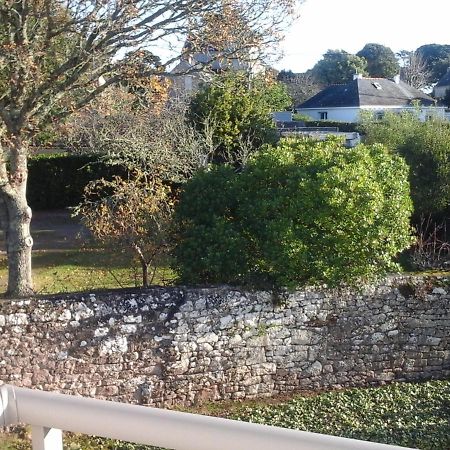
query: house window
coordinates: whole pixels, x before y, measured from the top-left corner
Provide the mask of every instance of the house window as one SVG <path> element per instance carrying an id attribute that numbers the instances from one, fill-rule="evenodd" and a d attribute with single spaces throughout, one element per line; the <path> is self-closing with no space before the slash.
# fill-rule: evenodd
<path id="1" fill-rule="evenodd" d="M 319 112 L 319 116 L 320 120 L 326 120 L 328 119 L 328 115 L 327 112 Z"/>
<path id="2" fill-rule="evenodd" d="M 381 83 L 375 82 L 371 84 L 378 90 L 382 90 L 382 86 L 379 84 Z"/>

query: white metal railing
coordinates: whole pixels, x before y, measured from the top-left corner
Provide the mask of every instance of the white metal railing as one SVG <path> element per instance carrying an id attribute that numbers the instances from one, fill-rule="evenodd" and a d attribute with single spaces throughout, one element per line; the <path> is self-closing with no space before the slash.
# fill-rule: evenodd
<path id="1" fill-rule="evenodd" d="M 23 423 L 31 425 L 33 450 L 62 450 L 62 430 L 99 436 L 172 449 L 189 450 L 295 450 L 378 450 L 399 449 L 399 447 L 288 429 L 173 411 L 147 407 L 20 388 L 4 384 L 0 388 L 0 427 Z"/>

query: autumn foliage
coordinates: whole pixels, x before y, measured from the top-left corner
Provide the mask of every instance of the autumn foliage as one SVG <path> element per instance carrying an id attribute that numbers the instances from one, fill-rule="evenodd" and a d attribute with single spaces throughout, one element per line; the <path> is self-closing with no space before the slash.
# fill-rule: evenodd
<path id="1" fill-rule="evenodd" d="M 136 171 L 127 179 L 115 177 L 110 181 L 102 179 L 91 182 L 86 186 L 84 202 L 77 208 L 77 213 L 81 215 L 84 224 L 92 233 L 97 240 L 106 245 L 127 252 L 131 252 L 138 261 L 142 269 L 142 284 L 145 288 L 151 283 L 156 267 L 156 263 L 169 250 L 169 243 L 167 232 L 173 206 L 170 188 L 162 183 L 158 177 L 152 177 L 142 172 Z"/>

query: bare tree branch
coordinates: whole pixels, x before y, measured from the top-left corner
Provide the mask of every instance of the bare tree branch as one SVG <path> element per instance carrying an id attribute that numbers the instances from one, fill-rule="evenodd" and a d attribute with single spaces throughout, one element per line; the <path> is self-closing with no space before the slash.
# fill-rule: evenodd
<path id="1" fill-rule="evenodd" d="M 30 141 L 51 119 L 52 123 L 63 119 L 84 107 L 114 84 L 166 73 L 174 59 L 174 53 L 156 54 L 154 49 L 166 44 L 192 37 L 192 51 L 203 51 L 205 46 L 214 45 L 215 51 L 214 57 L 219 59 L 240 54 L 251 54 L 255 47 L 259 55 L 266 53 L 267 45 L 277 41 L 286 20 L 291 17 L 295 4 L 302 0 L 0 0 L 0 144 L 2 159 L 0 163 L 0 199 L 7 205 L 5 221 L 8 225 L 8 238 L 9 294 L 16 296 L 28 295 L 33 292 L 31 273 L 31 254 L 32 240 L 30 234 L 31 211 L 26 201 L 27 159 Z M 172 163 L 181 177 L 186 170 L 192 170 L 188 164 L 183 170 L 174 158 L 155 170 L 168 170 L 168 165 Z M 183 142 L 182 135 L 175 135 L 172 140 L 160 141 L 170 147 Z M 125 135 L 122 144 L 128 149 L 131 135 Z"/>
<path id="2" fill-rule="evenodd" d="M 431 72 L 428 70 L 426 62 L 419 53 L 406 51 L 400 51 L 397 55 L 401 62 L 401 69 L 400 71 L 401 79 L 411 86 L 417 89 L 423 89 L 430 85 L 430 80 Z"/>

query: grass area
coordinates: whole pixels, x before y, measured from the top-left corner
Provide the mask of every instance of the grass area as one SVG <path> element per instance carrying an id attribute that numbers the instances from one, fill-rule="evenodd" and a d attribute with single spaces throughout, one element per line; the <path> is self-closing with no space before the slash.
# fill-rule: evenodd
<path id="1" fill-rule="evenodd" d="M 114 254 L 103 249 L 89 248 L 79 248 L 81 249 L 41 250 L 34 250 L 33 255 L 33 277 L 37 294 L 52 294 L 66 292 L 74 292 L 104 289 L 111 289 L 131 287 L 140 287 L 141 277 L 140 267 L 124 254 Z M 168 266 L 167 261 L 157 268 L 152 284 L 159 285 L 168 285 L 173 283 L 175 275 Z M 0 258 L 0 292 L 6 291 L 7 281 L 8 276 L 7 271 L 6 255 L 2 254 Z M 449 275 L 450 271 L 431 271 L 416 273 L 423 275 Z"/>
<path id="2" fill-rule="evenodd" d="M 140 268 L 125 255 L 121 254 L 113 254 L 102 249 L 68 249 L 70 250 L 38 251 L 33 251 L 33 276 L 36 292 L 40 294 L 47 294 L 117 288 L 140 286 L 141 280 Z M 153 284 L 165 285 L 170 283 L 174 278 L 174 274 L 167 266 L 161 265 L 156 271 Z M 0 259 L 0 291 L 6 291 L 7 281 L 7 269 L 6 256 L 2 255 Z"/>
<path id="3" fill-rule="evenodd" d="M 337 392 L 324 393 L 313 397 L 299 397 L 277 406 L 272 405 L 246 408 L 235 416 L 241 420 L 302 430 L 415 448 L 439 450 L 450 449 L 450 380 L 421 383 L 411 383 L 395 384 L 379 388 L 353 389 Z"/>
<path id="4" fill-rule="evenodd" d="M 215 404 L 211 405 L 214 412 L 227 417 L 252 422 L 377 442 L 423 449 L 443 450 L 450 449 L 450 380 L 421 383 L 404 383 L 375 388 L 363 388 L 329 392 L 311 396 L 301 396 L 282 403 L 245 405 L 238 403 L 228 404 L 227 409 L 216 408 Z M 65 448 L 72 450 L 141 450 L 155 448 L 151 447 L 92 437 L 67 434 L 65 438 Z M 0 439 L 0 448 L 10 450 L 30 450 L 29 441 L 23 437 L 11 437 Z"/>

